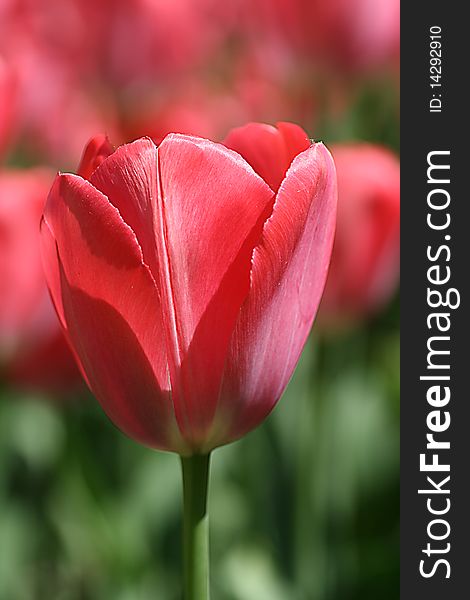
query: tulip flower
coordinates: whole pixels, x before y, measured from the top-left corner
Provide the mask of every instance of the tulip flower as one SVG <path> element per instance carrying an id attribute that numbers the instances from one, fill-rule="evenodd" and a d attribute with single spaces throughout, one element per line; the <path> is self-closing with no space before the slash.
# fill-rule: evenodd
<path id="1" fill-rule="evenodd" d="M 379 146 L 364 144 L 339 144 L 332 148 L 337 170 L 338 184 L 338 219 L 336 236 L 330 270 L 320 312 L 320 320 L 330 327 L 345 324 L 380 310 L 389 299 L 397 287 L 399 276 L 400 173 L 398 159 L 388 150 Z"/>
<path id="2" fill-rule="evenodd" d="M 15 142 L 21 146 L 20 154 L 26 153 L 29 159 L 33 156 L 58 161 L 62 164 L 74 164 L 86 141 L 98 128 L 115 133 L 115 112 L 114 103 L 104 89 L 91 83 L 90 70 L 96 67 L 98 62 L 93 38 L 99 36 L 96 30 L 96 19 L 88 18 L 87 2 L 48 0 L 40 2 L 26 2 L 15 0 L 0 3 L 0 144 L 2 135 L 2 123 L 6 122 Z M 2 57 L 5 62 L 9 76 L 7 81 L 10 93 L 14 92 L 13 105 L 10 97 L 2 98 Z M 6 112 L 2 116 L 2 104 L 6 103 Z"/>
<path id="3" fill-rule="evenodd" d="M 49 189 L 54 175 L 47 170 L 38 168 L 25 171 L 9 170 L 0 171 L 0 368 L 4 377 L 15 384 L 49 390 L 63 389 L 79 379 L 76 367 L 63 335 L 49 296 L 43 273 L 39 249 L 39 223 Z"/>
<path id="4" fill-rule="evenodd" d="M 260 0 L 256 3 L 248 2 L 247 10 L 260 31 L 269 34 L 286 45 L 289 50 L 297 50 L 302 55 L 316 64 L 322 63 L 344 72 L 359 73 L 381 69 L 397 63 L 399 51 L 400 27 L 400 0 L 299 0 Z"/>
<path id="5" fill-rule="evenodd" d="M 149 446 L 181 454 L 185 496 L 186 598 L 205 598 L 207 589 L 207 529 L 205 505 L 209 452 L 240 437 L 258 425 L 276 404 L 291 376 L 312 325 L 326 280 L 335 226 L 336 182 L 333 159 L 322 143 L 311 143 L 304 132 L 293 124 L 279 123 L 277 128 L 254 123 L 230 132 L 224 145 L 182 134 L 168 134 L 158 147 L 147 137 L 121 147 L 104 159 L 87 179 L 71 174 L 58 174 L 51 190 L 42 221 L 42 251 L 47 280 L 60 320 L 88 384 L 113 422 L 130 437 Z M 96 152 L 90 151 L 88 160 L 93 162 Z"/>
<path id="6" fill-rule="evenodd" d="M 4 153 L 5 149 L 8 145 L 12 132 L 14 119 L 16 95 L 16 82 L 14 74 L 7 66 L 0 54 L 0 156 Z"/>
<path id="7" fill-rule="evenodd" d="M 156 78 L 172 79 L 176 75 L 188 71 L 207 60 L 210 55 L 219 49 L 224 39 L 225 32 L 233 18 L 232 11 L 223 7 L 215 0 L 173 0 L 169 2 L 158 0 L 115 0 L 105 10 L 97 8 L 103 18 L 101 34 L 103 42 L 100 47 L 101 57 L 106 77 L 116 86 L 123 86 L 152 84 Z"/>

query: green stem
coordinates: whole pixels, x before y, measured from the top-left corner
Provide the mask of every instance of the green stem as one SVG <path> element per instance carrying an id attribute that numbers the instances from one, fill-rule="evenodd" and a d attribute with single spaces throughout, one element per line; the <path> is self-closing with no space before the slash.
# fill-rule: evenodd
<path id="1" fill-rule="evenodd" d="M 209 522 L 207 508 L 207 497 L 209 473 L 210 454 L 205 455 L 195 455 L 188 457 L 181 457 L 183 481 L 184 510 L 183 529 L 184 561 L 184 600 L 209 600 Z"/>

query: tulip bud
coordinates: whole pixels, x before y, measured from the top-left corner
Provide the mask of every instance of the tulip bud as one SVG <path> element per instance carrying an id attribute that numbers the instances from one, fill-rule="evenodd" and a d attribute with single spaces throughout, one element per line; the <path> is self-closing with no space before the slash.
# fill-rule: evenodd
<path id="1" fill-rule="evenodd" d="M 87 382 L 111 419 L 129 436 L 149 446 L 184 454 L 203 453 L 238 438 L 261 422 L 275 405 L 291 376 L 314 319 L 327 274 L 335 226 L 336 180 L 332 157 L 321 143 L 313 144 L 296 125 L 282 123 L 276 128 L 255 123 L 231 132 L 224 145 L 188 135 L 169 134 L 158 147 L 148 137 L 120 147 L 93 171 L 88 181 L 77 175 L 58 175 L 51 190 L 42 222 L 42 253 L 48 284 L 60 319 Z"/>

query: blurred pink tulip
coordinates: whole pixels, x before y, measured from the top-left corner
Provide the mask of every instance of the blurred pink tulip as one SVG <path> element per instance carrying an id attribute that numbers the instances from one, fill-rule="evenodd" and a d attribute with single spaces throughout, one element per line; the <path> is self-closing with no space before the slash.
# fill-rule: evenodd
<path id="1" fill-rule="evenodd" d="M 368 144 L 337 144 L 332 150 L 337 170 L 338 184 L 338 217 L 336 235 L 329 275 L 319 314 L 320 321 L 333 327 L 380 310 L 396 290 L 399 278 L 400 177 L 399 161 L 391 152 L 382 147 Z"/>
<path id="2" fill-rule="evenodd" d="M 96 2 L 89 0 L 31 0 L 1 0 L 0 5 L 0 52 L 4 53 L 7 59 L 13 62 L 22 55 L 37 54 L 54 63 L 60 62 L 68 66 L 71 72 L 84 74 L 96 70 L 99 65 L 96 59 L 98 54 L 100 35 L 106 20 L 106 13 L 112 9 L 112 0 L 103 0 Z"/>
<path id="3" fill-rule="evenodd" d="M 85 143 L 97 130 L 106 131 L 116 138 L 116 107 L 96 76 L 99 64 L 95 39 L 98 35 L 95 20 L 88 17 L 88 2 L 53 0 L 38 2 L 31 0 L 5 0 L 0 9 L 0 53 L 9 69 L 14 74 L 16 87 L 15 106 L 15 132 L 18 144 L 29 157 L 39 157 L 42 164 L 47 160 L 62 167 L 76 163 Z"/>
<path id="4" fill-rule="evenodd" d="M 12 70 L 8 68 L 6 63 L 0 55 L 0 157 L 5 152 L 11 137 L 12 132 L 14 131 L 15 111 L 16 95 L 17 89 L 16 82 L 16 78 Z"/>
<path id="5" fill-rule="evenodd" d="M 69 72 L 67 66 L 50 61 L 38 55 L 24 55 L 22 63 L 19 68 L 20 78 L 20 92 L 21 102 L 19 107 L 22 130 L 22 142 L 29 152 L 42 157 L 47 156 L 49 161 L 62 167 L 76 163 L 87 140 L 97 131 L 105 131 L 115 138 L 118 138 L 114 105 L 103 95 L 83 91 L 74 79 L 74 74 Z"/>
<path id="6" fill-rule="evenodd" d="M 106 77 L 116 85 L 140 86 L 176 76 L 182 72 L 197 66 L 214 54 L 224 35 L 224 17 L 228 17 L 227 12 L 221 9 L 219 0 L 174 0 L 170 2 L 162 0 L 116 0 L 106 12 L 106 20 L 102 35 L 101 51 L 103 60 L 103 71 Z"/>
<path id="7" fill-rule="evenodd" d="M 299 51 L 319 65 L 324 64 L 347 71 L 365 71 L 383 67 L 397 62 L 399 50 L 400 22 L 400 0 L 261 0 L 254 3 L 248 1 L 249 10 L 254 14 L 259 26 L 263 20 L 264 26 L 261 30 L 270 31 L 280 37 L 288 46 Z"/>
<path id="8" fill-rule="evenodd" d="M 27 171 L 0 171 L 0 369 L 6 378 L 22 384 L 49 388 L 60 387 L 78 379 L 78 373 L 62 333 L 50 300 L 45 281 L 39 251 L 39 224 L 45 201 L 53 176 L 51 172 L 39 168 Z"/>

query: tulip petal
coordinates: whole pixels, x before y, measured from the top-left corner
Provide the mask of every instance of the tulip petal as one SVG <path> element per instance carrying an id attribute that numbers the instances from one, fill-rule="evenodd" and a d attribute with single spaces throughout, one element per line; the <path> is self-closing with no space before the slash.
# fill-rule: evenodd
<path id="1" fill-rule="evenodd" d="M 160 288 L 166 300 L 162 304 L 167 310 L 164 320 L 172 329 L 169 333 L 169 339 L 174 341 L 171 374 L 174 403 L 179 425 L 188 437 L 196 444 L 204 438 L 213 418 L 218 398 L 227 349 L 241 304 L 249 290 L 252 251 L 260 237 L 264 223 L 271 212 L 274 199 L 272 191 L 239 155 L 221 145 L 198 138 L 181 135 L 169 135 L 158 148 L 159 180 L 159 206 L 162 229 L 157 239 L 163 272 Z"/>
<path id="2" fill-rule="evenodd" d="M 142 253 L 135 236 L 106 197 L 89 183 L 77 176 L 63 175 L 57 177 L 47 203 L 44 219 L 56 243 L 59 282 L 52 276 L 50 286 L 56 305 L 62 306 L 63 318 L 67 324 L 67 333 L 79 357 L 91 388 L 112 420 L 128 435 L 150 446 L 185 452 L 185 446 L 180 438 L 173 412 L 169 389 L 168 373 L 159 294 L 149 269 L 142 261 Z M 42 245 L 48 256 L 51 250 L 51 239 L 46 235 L 46 240 Z"/>
<path id="3" fill-rule="evenodd" d="M 101 134 L 94 137 L 89 141 L 83 153 L 79 166 L 77 170 L 77 174 L 84 178 L 89 180 L 92 174 L 103 161 L 114 152 L 114 149 L 106 135 Z"/>
<path id="4" fill-rule="evenodd" d="M 279 191 L 272 215 L 265 225 L 261 241 L 254 251 L 250 291 L 243 305 L 230 346 L 223 387 L 215 423 L 211 445 L 225 443 L 240 436 L 258 424 L 271 410 L 288 383 L 307 337 L 317 310 L 326 279 L 333 241 L 336 215 L 336 178 L 332 157 L 322 144 L 315 144 L 298 156 L 293 162 Z M 231 423 L 231 430 L 222 430 L 225 422 Z"/>
<path id="5" fill-rule="evenodd" d="M 258 123 L 250 123 L 244 126 L 232 129 L 223 142 L 225 146 L 234 150 L 242 156 L 276 193 L 293 159 L 301 152 L 307 149 L 310 145 L 310 141 L 304 131 L 296 124 L 281 122 L 277 124 L 277 128 L 270 125 Z"/>
<path id="6" fill-rule="evenodd" d="M 157 179 L 157 169 L 156 146 L 149 138 L 143 138 L 131 143 L 121 146 L 96 169 L 90 178 L 91 183 L 106 196 L 113 205 L 118 209 L 121 216 L 135 234 L 141 248 L 145 262 L 149 265 L 155 279 L 158 279 L 159 263 L 155 243 L 155 232 L 154 212 L 156 201 Z"/>
<path id="7" fill-rule="evenodd" d="M 41 242 L 40 247 L 44 272 L 53 304 L 63 330 L 64 336 L 74 357 L 81 374 L 86 383 L 90 388 L 90 383 L 80 358 L 75 348 L 70 339 L 62 300 L 60 268 L 56 242 L 56 240 L 49 226 L 44 217 L 42 217 L 40 226 L 41 238 Z"/>
<path id="8" fill-rule="evenodd" d="M 41 237 L 41 242 L 40 247 L 43 267 L 54 307 L 62 327 L 66 333 L 67 327 L 62 301 L 60 283 L 60 273 L 57 253 L 56 240 L 49 226 L 42 216 L 40 225 Z"/>

